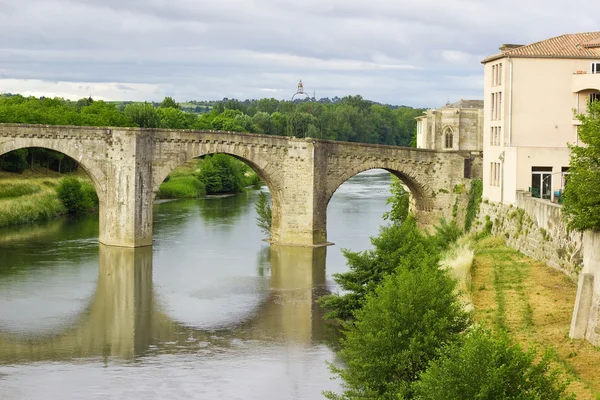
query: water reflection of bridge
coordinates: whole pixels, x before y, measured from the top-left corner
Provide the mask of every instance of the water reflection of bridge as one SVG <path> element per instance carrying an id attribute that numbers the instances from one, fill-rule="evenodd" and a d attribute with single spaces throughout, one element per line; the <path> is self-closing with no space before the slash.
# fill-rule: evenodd
<path id="1" fill-rule="evenodd" d="M 325 286 L 325 269 L 326 247 L 316 248 L 271 246 L 271 287 L 269 293 L 247 320 L 241 321 L 238 325 L 217 331 L 198 329 L 173 320 L 161 310 L 153 291 L 152 272 L 152 248 L 127 248 L 107 247 L 101 245 L 99 249 L 99 275 L 96 291 L 87 310 L 81 314 L 76 324 L 61 333 L 45 337 L 25 338 L 12 334 L 0 332 L 0 362 L 6 363 L 79 358 L 114 357 L 129 359 L 143 355 L 152 347 L 159 346 L 163 352 L 182 351 L 200 345 L 204 346 L 217 341 L 219 346 L 226 347 L 230 338 L 254 340 L 272 340 L 308 344 L 323 337 L 321 320 L 322 314 L 315 301 Z M 273 332 L 278 332 L 279 337 L 273 338 Z"/>

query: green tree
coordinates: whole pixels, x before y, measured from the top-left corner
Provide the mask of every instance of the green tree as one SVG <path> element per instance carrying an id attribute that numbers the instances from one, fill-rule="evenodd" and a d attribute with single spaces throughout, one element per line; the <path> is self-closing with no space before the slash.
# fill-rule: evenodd
<path id="1" fill-rule="evenodd" d="M 267 194 L 261 191 L 255 205 L 255 210 L 257 214 L 256 218 L 258 227 L 260 228 L 262 232 L 270 236 L 271 234 L 272 211 Z"/>
<path id="2" fill-rule="evenodd" d="M 180 110 L 180 107 L 178 103 L 171 97 L 165 97 L 164 99 L 159 106 L 159 108 L 163 108 L 163 109 L 167 108 L 171 108 L 175 109 Z"/>
<path id="3" fill-rule="evenodd" d="M 385 220 L 389 220 L 394 223 L 400 224 L 409 216 L 410 197 L 410 193 L 404 189 L 402 182 L 397 177 L 393 176 L 390 188 L 391 196 L 387 199 L 386 204 L 391 204 L 392 208 L 390 211 L 385 213 L 383 217 Z"/>
<path id="4" fill-rule="evenodd" d="M 550 371 L 549 360 L 547 356 L 536 362 L 535 351 L 524 352 L 519 346 L 510 344 L 506 336 L 496 337 L 484 330 L 477 328 L 467 334 L 463 341 L 455 343 L 442 357 L 433 361 L 415 384 L 415 391 L 419 400 L 452 400 L 475 399 L 487 400 L 504 399 L 539 399 L 550 400 L 575 399 L 574 395 L 565 394 L 566 384 L 561 381 L 556 370 Z"/>
<path id="5" fill-rule="evenodd" d="M 222 193 L 234 193 L 241 192 L 244 187 L 244 170 L 245 165 L 241 162 L 230 156 L 223 154 L 213 154 L 215 155 L 205 157 L 201 165 L 201 169 L 198 176 L 200 180 L 204 185 L 207 194 Z"/>
<path id="6" fill-rule="evenodd" d="M 340 355 L 344 363 L 344 368 L 331 367 L 343 380 L 344 394 L 325 393 L 329 399 L 392 399 L 413 397 L 413 384 L 431 361 L 437 358 L 442 348 L 457 341 L 470 322 L 458 299 L 455 289 L 455 281 L 448 276 L 447 272 L 438 268 L 437 263 L 431 263 L 424 258 L 413 263 L 413 268 L 402 268 L 385 279 L 375 291 L 367 296 L 364 307 L 356 312 L 355 322 L 346 326 Z"/>
<path id="7" fill-rule="evenodd" d="M 370 239 L 374 249 L 361 252 L 352 252 L 346 249 L 342 250 L 350 270 L 344 273 L 334 274 L 333 278 L 343 291 L 343 294 L 336 293 L 322 297 L 319 302 L 327 311 L 326 318 L 344 321 L 352 320 L 355 312 L 363 306 L 366 296 L 374 291 L 384 278 L 398 269 L 412 269 L 422 261 L 435 266 L 441 257 L 433 246 L 431 238 L 423 234 L 418 230 L 414 216 L 410 216 L 401 224 L 394 224 L 380 228 L 379 236 Z"/>
<path id="8" fill-rule="evenodd" d="M 582 146 L 570 145 L 571 153 L 570 167 L 564 194 L 563 209 L 568 219 L 568 224 L 570 228 L 583 231 L 588 230 L 600 231 L 600 101 L 595 101 L 588 104 L 588 114 L 576 116 L 582 122 L 578 129 L 579 140 L 584 144 Z"/>
<path id="9" fill-rule="evenodd" d="M 159 114 L 152 104 L 146 103 L 131 103 L 126 106 L 123 112 L 125 116 L 132 120 L 136 125 L 142 128 L 159 128 L 161 123 L 161 119 Z"/>

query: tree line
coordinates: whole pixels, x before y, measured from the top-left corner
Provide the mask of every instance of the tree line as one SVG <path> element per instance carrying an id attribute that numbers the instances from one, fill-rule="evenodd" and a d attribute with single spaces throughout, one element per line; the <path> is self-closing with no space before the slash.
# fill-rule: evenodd
<path id="1" fill-rule="evenodd" d="M 422 109 L 381 105 L 358 96 L 349 96 L 329 102 L 296 102 L 273 99 L 245 100 L 225 99 L 212 105 L 210 112 L 199 115 L 183 111 L 174 99 L 167 97 L 157 106 L 153 103 L 125 103 L 117 105 L 89 98 L 72 101 L 59 98 L 41 98 L 12 95 L 0 97 L 0 123 L 44 124 L 50 125 L 101 126 L 182 129 L 217 130 L 300 137 L 310 137 L 333 140 L 405 146 L 409 146 L 413 138 L 416 125 L 414 118 L 422 113 Z M 0 169 L 19 173 L 29 166 L 43 165 L 57 171 L 63 167 L 61 158 L 49 150 L 35 149 L 0 157 Z M 71 170 L 75 167 L 70 164 L 63 166 Z"/>

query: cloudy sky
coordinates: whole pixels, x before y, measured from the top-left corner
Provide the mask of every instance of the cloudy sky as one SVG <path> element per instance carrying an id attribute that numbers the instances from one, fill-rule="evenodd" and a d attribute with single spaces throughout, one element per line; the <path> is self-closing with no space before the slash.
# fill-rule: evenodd
<path id="1" fill-rule="evenodd" d="M 158 100 L 171 95 L 178 101 L 273 97 L 287 100 L 294 94 L 298 80 L 302 78 L 306 90 L 319 98 L 360 94 L 365 98 L 385 103 L 415 106 L 437 106 L 451 100 L 482 97 L 482 58 L 495 52 L 502 43 L 525 44 L 566 33 L 600 30 L 600 3 L 588 0 L 211 0 L 0 0 L 0 92 L 79 98 L 84 96 L 112 100 Z"/>

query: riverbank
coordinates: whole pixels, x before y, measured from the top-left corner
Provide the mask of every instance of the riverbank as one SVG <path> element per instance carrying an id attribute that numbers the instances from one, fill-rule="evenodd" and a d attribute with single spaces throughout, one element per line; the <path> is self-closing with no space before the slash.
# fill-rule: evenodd
<path id="1" fill-rule="evenodd" d="M 28 170 L 21 174 L 0 172 L 0 227 L 15 225 L 47 220 L 66 214 L 66 209 L 58 198 L 56 189 L 64 175 L 52 172 L 45 173 L 33 172 Z"/>
<path id="2" fill-rule="evenodd" d="M 572 381 L 567 391 L 576 393 L 577 399 L 597 399 L 600 394 L 600 383 L 597 378 L 600 373 L 600 352 L 586 341 L 569 339 L 568 335 L 577 289 L 577 285 L 564 274 L 540 262 L 525 256 L 505 245 L 503 239 L 498 237 L 489 237 L 476 244 L 470 296 L 473 303 L 475 320 L 496 331 L 505 330 L 513 341 L 520 344 L 527 349 L 533 347 L 537 348 L 538 352 L 550 351 L 555 366 Z"/>

